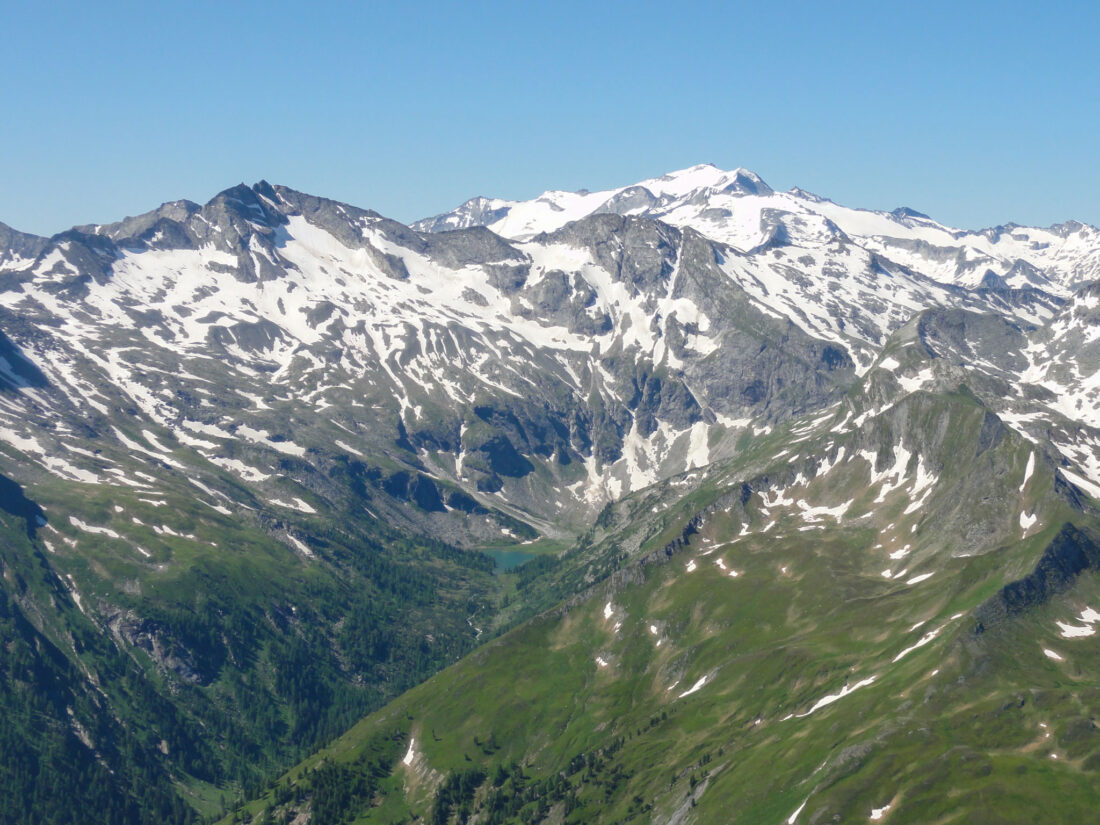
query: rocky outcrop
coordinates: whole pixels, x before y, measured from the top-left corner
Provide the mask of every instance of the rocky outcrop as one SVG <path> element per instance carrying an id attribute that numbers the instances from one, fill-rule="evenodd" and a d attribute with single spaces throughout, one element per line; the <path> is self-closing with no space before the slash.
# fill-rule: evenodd
<path id="1" fill-rule="evenodd" d="M 1094 537 L 1067 522 L 1046 548 L 1032 572 L 1026 577 L 1008 584 L 975 611 L 976 624 L 974 634 L 980 634 L 994 628 L 1010 619 L 1047 602 L 1054 596 L 1069 589 L 1084 571 L 1100 569 L 1100 545 Z"/>

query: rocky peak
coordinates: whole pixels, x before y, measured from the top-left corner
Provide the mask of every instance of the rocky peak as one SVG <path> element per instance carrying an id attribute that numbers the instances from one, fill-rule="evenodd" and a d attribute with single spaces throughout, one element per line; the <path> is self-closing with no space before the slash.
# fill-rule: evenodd
<path id="1" fill-rule="evenodd" d="M 35 258 L 47 247 L 48 239 L 16 230 L 4 223 L 0 223 L 0 268 L 8 265 L 25 262 Z"/>

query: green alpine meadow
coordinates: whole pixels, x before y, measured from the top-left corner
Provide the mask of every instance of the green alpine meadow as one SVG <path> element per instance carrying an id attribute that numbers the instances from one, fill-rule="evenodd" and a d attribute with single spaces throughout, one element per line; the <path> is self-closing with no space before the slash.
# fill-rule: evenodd
<path id="1" fill-rule="evenodd" d="M 288 822 L 305 812 L 322 822 L 790 822 L 805 821 L 983 822 L 1086 821 L 1097 796 L 1093 773 L 1100 765 L 1100 736 L 1093 721 L 1099 696 L 1088 632 L 1094 623 L 1100 550 L 1095 509 L 1066 490 L 1050 465 L 1036 463 L 1034 445 L 1002 426 L 970 393 L 912 394 L 859 429 L 839 436 L 834 428 L 849 408 L 746 444 L 743 458 L 630 496 L 610 507 L 580 546 L 562 555 L 558 570 L 584 569 L 593 582 L 565 601 L 481 648 L 377 712 L 288 773 L 225 821 Z M 923 469 L 937 478 L 920 510 L 910 506 Z M 1035 528 L 1020 530 L 1020 509 L 1040 514 Z M 911 443 L 909 467 L 889 461 Z M 795 441 L 801 442 L 793 459 L 775 457 Z"/>

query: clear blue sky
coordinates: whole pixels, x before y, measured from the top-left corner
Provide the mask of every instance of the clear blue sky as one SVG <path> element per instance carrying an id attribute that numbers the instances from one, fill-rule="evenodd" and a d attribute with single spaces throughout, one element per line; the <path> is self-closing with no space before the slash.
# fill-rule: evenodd
<path id="1" fill-rule="evenodd" d="M 802 187 L 847 205 L 882 208 L 910 205 L 948 223 L 972 228 L 1011 221 L 1043 225 L 1072 218 L 1100 225 L 1100 4 L 993 2 L 584 2 L 406 2 L 0 2 L 0 222 L 48 235 L 77 223 L 108 222 L 181 197 L 203 202 L 230 185 L 263 179 L 370 208 L 405 221 L 446 210 L 477 194 L 529 199 L 547 188 L 594 189 L 625 184 L 700 162 L 753 169 L 776 188 Z"/>

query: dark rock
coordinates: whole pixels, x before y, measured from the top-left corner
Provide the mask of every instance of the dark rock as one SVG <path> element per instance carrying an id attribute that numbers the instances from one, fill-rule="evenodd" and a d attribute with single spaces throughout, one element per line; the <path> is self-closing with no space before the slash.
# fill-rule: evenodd
<path id="1" fill-rule="evenodd" d="M 0 509 L 25 521 L 27 536 L 34 538 L 37 528 L 46 524 L 46 518 L 43 510 L 36 502 L 28 498 L 20 485 L 5 476 L 0 475 Z"/>
<path id="2" fill-rule="evenodd" d="M 1084 571 L 1100 569 L 1100 545 L 1090 535 L 1067 522 L 1046 548 L 1032 573 L 1020 580 L 1011 583 L 981 605 L 975 612 L 977 623 L 975 633 L 982 633 L 1023 612 L 1046 602 L 1053 596 L 1070 588 L 1078 576 Z"/>

